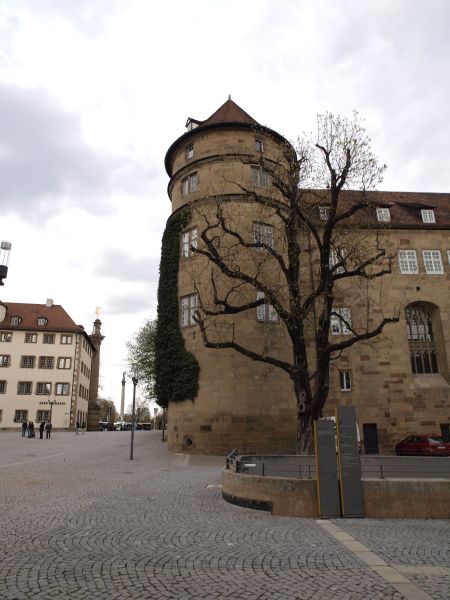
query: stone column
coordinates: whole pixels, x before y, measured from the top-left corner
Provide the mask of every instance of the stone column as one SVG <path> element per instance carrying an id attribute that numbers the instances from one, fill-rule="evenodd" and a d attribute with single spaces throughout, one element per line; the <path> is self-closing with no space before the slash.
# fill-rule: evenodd
<path id="1" fill-rule="evenodd" d="M 89 393 L 88 415 L 87 426 L 88 431 L 97 431 L 100 418 L 100 411 L 97 404 L 99 380 L 100 360 L 100 348 L 104 337 L 101 333 L 101 321 L 97 318 L 94 322 L 93 333 L 89 336 L 95 348 L 95 353 L 93 356 L 91 364 L 91 373 Z"/>
<path id="2" fill-rule="evenodd" d="M 125 394 L 125 385 L 126 381 L 125 376 L 125 371 L 123 374 L 122 384 L 121 401 L 120 418 L 122 422 L 124 419 L 124 414 Z"/>

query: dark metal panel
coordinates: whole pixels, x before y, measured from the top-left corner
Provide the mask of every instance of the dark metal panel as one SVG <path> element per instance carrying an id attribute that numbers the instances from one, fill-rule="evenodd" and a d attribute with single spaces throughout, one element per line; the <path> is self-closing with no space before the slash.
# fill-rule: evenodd
<path id="1" fill-rule="evenodd" d="M 356 411 L 354 407 L 350 406 L 341 406 L 336 409 L 337 432 L 339 463 L 339 475 L 341 491 L 341 508 L 343 517 L 364 517 L 363 491 L 361 477 L 361 466 L 357 433 Z"/>
<path id="2" fill-rule="evenodd" d="M 325 518 L 333 518 L 340 517 L 339 487 L 338 480 L 338 473 L 336 452 L 335 431 L 335 425 L 333 421 L 324 421 L 318 420 L 314 425 L 317 483 L 317 491 L 319 506 L 319 516 Z"/>

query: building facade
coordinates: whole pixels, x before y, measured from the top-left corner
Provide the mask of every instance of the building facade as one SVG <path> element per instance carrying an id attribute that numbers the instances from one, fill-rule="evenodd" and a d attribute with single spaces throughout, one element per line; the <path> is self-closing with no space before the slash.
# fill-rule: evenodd
<path id="1" fill-rule="evenodd" d="M 242 452 L 295 452 L 296 405 L 291 382 L 287 374 L 276 367 L 256 362 L 230 349 L 205 348 L 194 316 L 200 297 L 206 298 L 206 287 L 211 288 L 211 268 L 192 248 L 201 243 L 200 232 L 219 219 L 218 205 L 228 220 L 232 220 L 244 239 L 256 239 L 276 248 L 280 236 L 272 213 L 251 201 L 251 191 L 257 189 L 274 201 L 281 198 L 261 165 L 261 157 L 274 163 L 282 161 L 288 142 L 276 132 L 260 125 L 230 99 L 204 122 L 188 118 L 187 132 L 175 141 L 168 150 L 165 163 L 170 180 L 168 190 L 174 214 L 189 208 L 189 223 L 181 230 L 178 279 L 179 323 L 187 350 L 194 355 L 200 366 L 199 392 L 195 398 L 168 403 L 168 441 L 173 450 L 216 453 L 226 453 L 237 447 Z M 450 411 L 450 299 L 448 293 L 450 277 L 450 194 L 370 192 L 374 220 L 383 226 L 381 232 L 371 227 L 353 228 L 351 236 L 361 245 L 378 243 L 381 236 L 392 257 L 392 273 L 379 282 L 367 284 L 372 314 L 396 314 L 400 320 L 385 327 L 382 334 L 371 344 L 357 345 L 342 353 L 333 363 L 330 373 L 330 392 L 323 416 L 331 414 L 335 406 L 342 404 L 356 406 L 360 433 L 367 452 L 392 452 L 394 443 L 411 433 L 431 433 L 449 435 Z M 265 349 L 281 359 L 289 357 L 289 344 L 282 324 L 269 304 L 262 304 L 253 309 L 219 320 L 214 333 L 216 341 L 230 335 L 248 345 Z M 364 310 L 359 289 L 343 284 L 337 287 L 339 310 L 346 319 L 357 324 Z M 331 321 L 330 338 L 345 339 L 349 332 L 340 320 Z M 326 218 L 326 207 L 317 206 L 317 220 Z M 215 295 L 223 293 L 223 281 L 217 279 Z M 269 269 L 265 276 L 273 282 L 278 275 Z M 258 257 L 256 261 L 261 270 L 266 268 Z M 347 201 L 352 202 L 352 193 L 348 192 Z M 251 259 L 241 255 L 239 260 Z"/>
<path id="2" fill-rule="evenodd" d="M 0 429 L 19 429 L 23 421 L 41 422 L 51 420 L 55 429 L 73 429 L 77 423 L 87 423 L 89 401 L 93 393 L 91 387 L 92 371 L 98 370 L 98 357 L 95 345 L 82 326 L 76 324 L 60 305 L 55 305 L 51 299 L 44 304 L 6 303 L 6 316 L 0 324 Z"/>

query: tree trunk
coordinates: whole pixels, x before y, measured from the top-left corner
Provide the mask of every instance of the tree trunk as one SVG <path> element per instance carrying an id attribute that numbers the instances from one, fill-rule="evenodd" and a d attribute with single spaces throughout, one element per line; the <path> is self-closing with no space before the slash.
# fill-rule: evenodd
<path id="1" fill-rule="evenodd" d="M 299 377 L 292 376 L 296 398 L 297 410 L 297 425 L 296 448 L 296 454 L 311 454 L 314 446 L 313 439 L 313 431 L 312 427 L 313 419 L 311 400 L 310 398 L 308 399 L 307 393 L 300 384 Z"/>

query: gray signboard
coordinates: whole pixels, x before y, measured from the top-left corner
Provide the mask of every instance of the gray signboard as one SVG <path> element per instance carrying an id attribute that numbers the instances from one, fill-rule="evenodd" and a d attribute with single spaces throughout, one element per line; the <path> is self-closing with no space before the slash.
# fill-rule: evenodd
<path id="1" fill-rule="evenodd" d="M 337 432 L 339 461 L 338 460 L 340 485 L 341 491 L 341 508 L 343 517 L 364 517 L 363 491 L 361 477 L 361 466 L 357 433 L 356 411 L 354 407 L 350 406 L 341 406 L 336 409 Z"/>
<path id="2" fill-rule="evenodd" d="M 333 518 L 340 517 L 340 508 L 337 457 L 336 452 L 335 427 L 334 421 L 320 420 L 314 423 L 315 447 L 317 474 L 317 492 L 319 508 L 319 516 L 323 518 Z"/>

